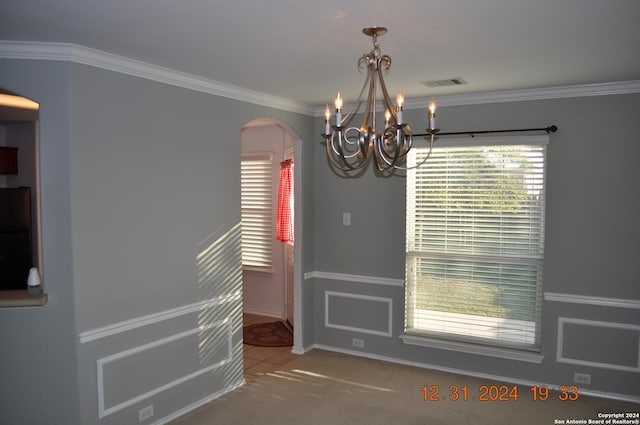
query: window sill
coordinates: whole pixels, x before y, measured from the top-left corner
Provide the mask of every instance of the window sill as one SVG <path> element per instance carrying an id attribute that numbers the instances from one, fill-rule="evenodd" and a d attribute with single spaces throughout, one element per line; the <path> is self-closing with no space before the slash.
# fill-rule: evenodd
<path id="1" fill-rule="evenodd" d="M 494 357 L 540 364 L 544 358 L 543 354 L 497 347 L 485 346 L 462 342 L 443 340 L 415 335 L 405 334 L 400 336 L 403 342 L 407 344 L 439 349 L 454 351 L 471 354 Z"/>
<path id="2" fill-rule="evenodd" d="M 271 268 L 264 268 L 247 266 L 243 266 L 243 272 L 261 273 L 264 274 L 273 274 L 273 269 Z"/>
<path id="3" fill-rule="evenodd" d="M 0 291 L 0 308 L 25 307 L 35 307 L 44 306 L 48 300 L 48 295 L 43 292 L 39 294 L 29 294 L 28 290 L 4 290 Z"/>

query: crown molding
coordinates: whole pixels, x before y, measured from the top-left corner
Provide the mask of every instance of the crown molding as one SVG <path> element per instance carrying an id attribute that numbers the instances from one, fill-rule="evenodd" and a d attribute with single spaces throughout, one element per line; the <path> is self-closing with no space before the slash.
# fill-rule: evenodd
<path id="1" fill-rule="evenodd" d="M 640 93 L 640 80 L 627 81 L 546 88 L 498 91 L 448 95 L 437 96 L 438 107 L 447 106 L 460 106 L 496 103 L 543 100 L 580 97 Z M 406 99 L 404 109 L 425 109 L 433 97 Z M 325 105 L 315 109 L 315 116 L 324 116 Z M 348 104 L 344 106 L 344 110 L 348 110 L 355 105 Z M 378 102 L 378 108 L 382 108 L 382 104 Z"/>
<path id="2" fill-rule="evenodd" d="M 604 83 L 556 87 L 529 89 L 497 91 L 492 92 L 474 93 L 455 95 L 438 96 L 438 106 L 455 106 L 479 104 L 542 100 L 565 98 L 594 96 L 636 93 L 640 92 L 640 80 L 630 81 Z M 423 98 L 411 103 L 413 106 L 420 105 L 419 108 L 424 108 L 428 103 L 430 98 Z"/>
<path id="3" fill-rule="evenodd" d="M 68 43 L 58 43 L 11 41 L 0 40 L 0 58 L 38 60 L 66 61 L 91 66 L 180 87 L 272 108 L 314 116 L 323 116 L 325 106 L 314 106 L 215 81 L 102 51 Z M 556 99 L 561 98 L 640 93 L 640 80 L 545 88 L 472 93 L 438 96 L 438 106 L 459 106 L 481 104 Z M 424 109 L 431 97 L 406 99 L 405 109 Z M 346 110 L 354 105 L 345 105 Z"/>
<path id="4" fill-rule="evenodd" d="M 313 115 L 316 108 L 306 104 L 227 84 L 162 67 L 102 51 L 68 43 L 55 43 L 12 41 L 0 41 L 0 58 L 36 60 L 67 61 L 90 66 L 184 88 L 277 109 L 309 115 Z"/>

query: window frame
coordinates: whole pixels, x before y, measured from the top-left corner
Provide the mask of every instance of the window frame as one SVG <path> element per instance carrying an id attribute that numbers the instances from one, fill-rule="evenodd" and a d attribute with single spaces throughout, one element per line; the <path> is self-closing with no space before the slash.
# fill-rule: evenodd
<path id="1" fill-rule="evenodd" d="M 405 317 L 403 341 L 410 344 L 452 349 L 504 357 L 504 350 L 512 350 L 521 351 L 514 357 L 537 362 L 541 360 L 541 349 L 542 299 L 544 252 L 544 234 L 547 156 L 546 154 L 549 137 L 545 136 L 486 136 L 469 139 L 447 139 L 436 142 L 432 156 L 420 167 L 429 167 L 431 159 L 444 149 L 463 147 L 515 146 L 522 145 L 540 146 L 542 153 L 542 187 L 540 188 L 542 199 L 538 208 L 541 215 L 540 230 L 540 253 L 535 261 L 538 272 L 536 280 L 534 310 L 535 308 L 535 341 L 524 343 L 514 343 L 496 338 L 480 338 L 474 336 L 416 328 L 416 322 L 412 304 L 416 298 L 409 295 L 413 289 L 412 263 L 414 258 L 421 255 L 415 253 L 412 236 L 415 227 L 411 227 L 416 214 L 415 194 L 411 192 L 415 187 L 417 170 L 407 171 L 406 196 L 406 226 L 407 224 L 405 259 L 406 274 L 405 287 Z M 465 255 L 444 253 L 434 255 L 443 259 L 452 258 L 459 261 L 474 261 Z M 429 151 L 427 147 L 415 147 L 410 154 L 409 165 L 416 163 L 416 153 Z M 514 262 L 531 262 L 531 258 L 521 259 Z"/>

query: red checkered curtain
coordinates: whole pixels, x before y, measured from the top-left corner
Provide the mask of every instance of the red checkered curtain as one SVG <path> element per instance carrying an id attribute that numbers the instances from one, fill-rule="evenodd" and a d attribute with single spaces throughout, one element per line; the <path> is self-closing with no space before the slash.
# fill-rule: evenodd
<path id="1" fill-rule="evenodd" d="M 293 178 L 292 173 L 293 163 L 291 158 L 281 162 L 279 187 L 277 216 L 276 229 L 276 238 L 280 241 L 293 244 L 294 240 L 294 233 L 293 226 L 294 222 L 293 207 Z"/>

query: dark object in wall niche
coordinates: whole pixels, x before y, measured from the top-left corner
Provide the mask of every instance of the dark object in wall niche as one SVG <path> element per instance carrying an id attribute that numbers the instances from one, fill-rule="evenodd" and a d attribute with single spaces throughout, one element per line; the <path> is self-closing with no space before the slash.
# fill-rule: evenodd
<path id="1" fill-rule="evenodd" d="M 17 188 L 0 188 L 0 290 L 27 289 L 27 281 L 29 270 L 33 265 L 31 239 L 31 199 L 29 187 L 21 187 Z"/>
<path id="2" fill-rule="evenodd" d="M 0 174 L 5 175 L 17 175 L 19 167 L 18 166 L 18 148 L 12 147 L 0 146 Z"/>

